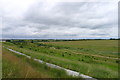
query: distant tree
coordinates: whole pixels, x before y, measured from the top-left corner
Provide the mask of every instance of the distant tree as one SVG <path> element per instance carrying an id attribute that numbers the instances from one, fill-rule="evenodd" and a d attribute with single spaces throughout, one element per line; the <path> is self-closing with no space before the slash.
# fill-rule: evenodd
<path id="1" fill-rule="evenodd" d="M 20 46 L 20 48 L 23 48 L 23 46 Z"/>
<path id="2" fill-rule="evenodd" d="M 31 43 L 34 43 L 33 39 L 32 41 L 31 39 Z"/>
<path id="3" fill-rule="evenodd" d="M 115 40 L 115 38 L 110 38 L 110 40 Z"/>
<path id="4" fill-rule="evenodd" d="M 6 42 L 11 42 L 11 40 L 6 40 Z"/>
<path id="5" fill-rule="evenodd" d="M 119 63 L 119 60 L 116 60 L 116 63 Z"/>

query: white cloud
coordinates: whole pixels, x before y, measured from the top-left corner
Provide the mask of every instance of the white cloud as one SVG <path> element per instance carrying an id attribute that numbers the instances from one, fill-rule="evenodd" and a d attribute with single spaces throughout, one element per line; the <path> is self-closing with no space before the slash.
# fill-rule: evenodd
<path id="1" fill-rule="evenodd" d="M 117 2 L 50 2 L 49 0 L 46 2 L 47 1 L 29 0 L 20 1 L 18 0 L 3 0 L 1 4 L 0 9 L 2 10 L 3 22 L 3 29 L 2 27 L 3 33 L 3 38 L 74 38 L 99 37 L 103 38 L 104 37 L 117 37 L 118 33 L 117 30 L 118 28 L 117 23 L 118 25 L 117 19 L 118 21 L 118 11 L 117 13 L 118 7 Z"/>

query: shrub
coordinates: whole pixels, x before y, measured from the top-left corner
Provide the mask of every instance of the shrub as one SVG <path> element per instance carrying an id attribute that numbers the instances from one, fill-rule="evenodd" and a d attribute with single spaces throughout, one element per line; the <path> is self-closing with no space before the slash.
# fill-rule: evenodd
<path id="1" fill-rule="evenodd" d="M 64 57 L 64 54 L 61 55 Z"/>
<path id="2" fill-rule="evenodd" d="M 116 63 L 119 63 L 119 60 L 116 60 Z"/>
<path id="3" fill-rule="evenodd" d="M 23 46 L 18 46 L 21 48 L 23 48 Z"/>
<path id="4" fill-rule="evenodd" d="M 84 59 L 81 60 L 84 61 Z"/>

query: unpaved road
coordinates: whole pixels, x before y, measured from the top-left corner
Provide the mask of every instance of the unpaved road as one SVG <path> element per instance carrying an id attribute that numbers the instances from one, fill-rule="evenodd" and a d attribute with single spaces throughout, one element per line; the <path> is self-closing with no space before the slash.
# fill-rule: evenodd
<path id="1" fill-rule="evenodd" d="M 80 73 L 72 70 L 69 70 L 69 69 L 64 68 L 54 64 L 48 63 L 41 60 L 40 59 L 36 59 L 34 58 L 35 61 L 38 61 L 39 63 L 45 63 L 48 66 L 52 68 L 62 69 L 62 70 L 65 70 L 67 74 L 71 76 L 79 76 L 83 78 L 85 78 L 90 80 L 97 80 L 98 79 L 92 78 L 93 77 L 87 76 L 87 75 L 81 74 Z M 25 54 L 14 50 L 9 48 L 7 48 L 5 47 L 7 49 L 10 51 L 14 52 L 15 53 L 19 54 L 19 55 L 22 55 L 25 56 L 30 59 L 32 57 Z M 4 47 L 4 46 L 3 46 Z"/>

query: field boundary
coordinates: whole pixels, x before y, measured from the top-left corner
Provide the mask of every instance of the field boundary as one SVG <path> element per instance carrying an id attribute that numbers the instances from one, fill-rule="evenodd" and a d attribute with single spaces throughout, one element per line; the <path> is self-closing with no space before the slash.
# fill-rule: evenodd
<path id="1" fill-rule="evenodd" d="M 44 63 L 48 66 L 52 68 L 55 68 L 65 70 L 68 75 L 73 76 L 79 76 L 83 78 L 89 78 L 91 80 L 98 80 L 94 78 L 83 74 L 81 74 L 78 72 L 64 68 L 57 65 L 45 62 L 39 59 L 34 58 L 33 60 L 43 64 Z M 31 59 L 31 56 L 29 56 L 25 54 L 14 50 L 6 47 L 4 46 L 2 47 L 4 47 L 8 50 L 12 52 L 16 53 L 20 55 L 22 55 L 30 59 Z"/>

